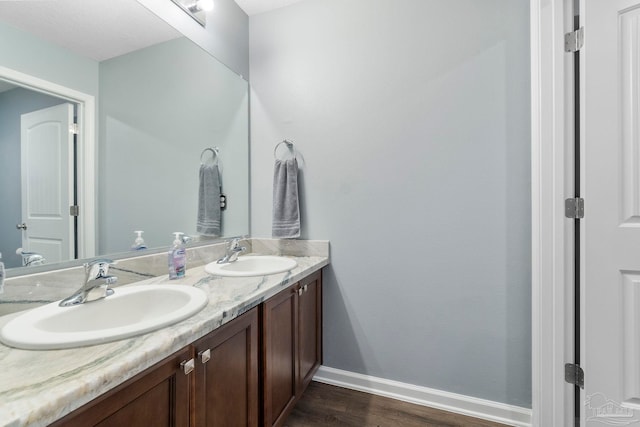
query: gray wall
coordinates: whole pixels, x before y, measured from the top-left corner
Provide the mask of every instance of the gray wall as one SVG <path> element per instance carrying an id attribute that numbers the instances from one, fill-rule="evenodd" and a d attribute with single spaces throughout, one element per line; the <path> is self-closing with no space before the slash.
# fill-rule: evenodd
<path id="1" fill-rule="evenodd" d="M 145 230 L 144 238 L 148 247 L 169 246 L 173 240 L 171 232 L 180 231 L 195 236 L 198 202 L 198 176 L 201 152 L 208 147 L 219 146 L 222 169 L 223 191 L 228 197 L 228 208 L 223 212 L 222 223 L 224 236 L 247 234 L 249 221 L 248 156 L 248 84 L 185 37 L 179 38 L 100 63 L 99 169 L 98 218 L 98 253 L 104 254 L 127 251 L 135 238 L 133 230 Z"/>
<path id="2" fill-rule="evenodd" d="M 42 79 L 91 95 L 97 96 L 98 90 L 98 62 L 78 55 L 27 33 L 0 22 L 0 65 Z"/>
<path id="3" fill-rule="evenodd" d="M 301 175 L 303 238 L 331 240 L 331 265 L 325 276 L 324 364 L 331 367 L 525 407 L 531 406 L 529 47 L 527 0 L 308 0 L 250 18 L 252 177 L 252 235 L 270 236 L 273 146 L 284 138 L 293 139 L 305 160 Z"/>

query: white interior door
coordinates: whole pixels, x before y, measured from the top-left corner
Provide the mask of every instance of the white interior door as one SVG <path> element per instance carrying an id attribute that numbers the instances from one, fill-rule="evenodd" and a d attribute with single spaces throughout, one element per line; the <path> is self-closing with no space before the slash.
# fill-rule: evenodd
<path id="1" fill-rule="evenodd" d="M 21 163 L 22 185 L 22 207 L 23 223 L 27 226 L 23 232 L 23 250 L 41 253 L 45 258 L 47 263 L 74 259 L 74 222 L 68 208 L 73 204 L 73 163 L 73 134 L 70 129 L 73 122 L 73 105 L 67 103 L 21 115 Z"/>
<path id="2" fill-rule="evenodd" d="M 583 425 L 640 425 L 640 0 L 581 0 L 580 13 L 585 32 L 585 43 L 581 52 L 581 74 L 582 194 L 585 199 L 585 217 L 582 223 L 581 269 L 582 273 L 581 364 L 585 372 L 585 386 L 583 396 Z"/>

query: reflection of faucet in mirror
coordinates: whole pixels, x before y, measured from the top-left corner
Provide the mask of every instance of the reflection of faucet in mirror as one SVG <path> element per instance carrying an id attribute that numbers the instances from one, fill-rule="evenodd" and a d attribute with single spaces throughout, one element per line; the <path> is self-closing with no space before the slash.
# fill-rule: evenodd
<path id="1" fill-rule="evenodd" d="M 66 298 L 58 304 L 62 307 L 68 307 L 104 298 L 113 294 L 115 291 L 108 286 L 117 283 L 117 277 L 108 275 L 109 266 L 113 264 L 113 261 L 105 259 L 98 259 L 84 265 L 85 271 L 85 282 L 74 294 Z"/>
<path id="2" fill-rule="evenodd" d="M 225 256 L 217 260 L 217 263 L 220 264 L 230 263 L 236 261 L 240 253 L 246 251 L 246 247 L 239 246 L 239 238 L 234 238 L 228 242 Z"/>
<path id="3" fill-rule="evenodd" d="M 35 252 L 24 251 L 23 248 L 18 248 L 15 253 L 22 256 L 22 266 L 26 267 L 31 266 L 43 265 L 46 261 L 43 255 Z"/>

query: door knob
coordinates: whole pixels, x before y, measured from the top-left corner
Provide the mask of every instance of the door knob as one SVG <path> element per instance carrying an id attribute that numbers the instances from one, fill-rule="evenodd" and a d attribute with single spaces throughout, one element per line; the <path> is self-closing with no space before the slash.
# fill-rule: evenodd
<path id="1" fill-rule="evenodd" d="M 22 224 L 17 224 L 16 227 L 18 230 L 27 230 L 27 226 L 26 223 L 20 223 Z"/>

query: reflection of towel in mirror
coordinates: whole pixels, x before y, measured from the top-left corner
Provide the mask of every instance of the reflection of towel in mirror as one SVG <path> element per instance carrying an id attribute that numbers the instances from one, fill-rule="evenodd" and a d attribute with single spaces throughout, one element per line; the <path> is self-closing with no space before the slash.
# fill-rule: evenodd
<path id="1" fill-rule="evenodd" d="M 294 157 L 293 159 L 282 160 L 276 159 L 274 169 L 273 192 L 272 236 L 276 238 L 295 238 L 300 237 L 300 218 L 298 188 L 298 166 L 297 161 Z"/>
<path id="2" fill-rule="evenodd" d="M 197 223 L 197 232 L 204 235 L 217 236 L 221 236 L 221 212 L 220 203 L 221 187 L 219 171 L 217 164 L 204 164 L 200 166 L 199 177 L 198 214 Z"/>

